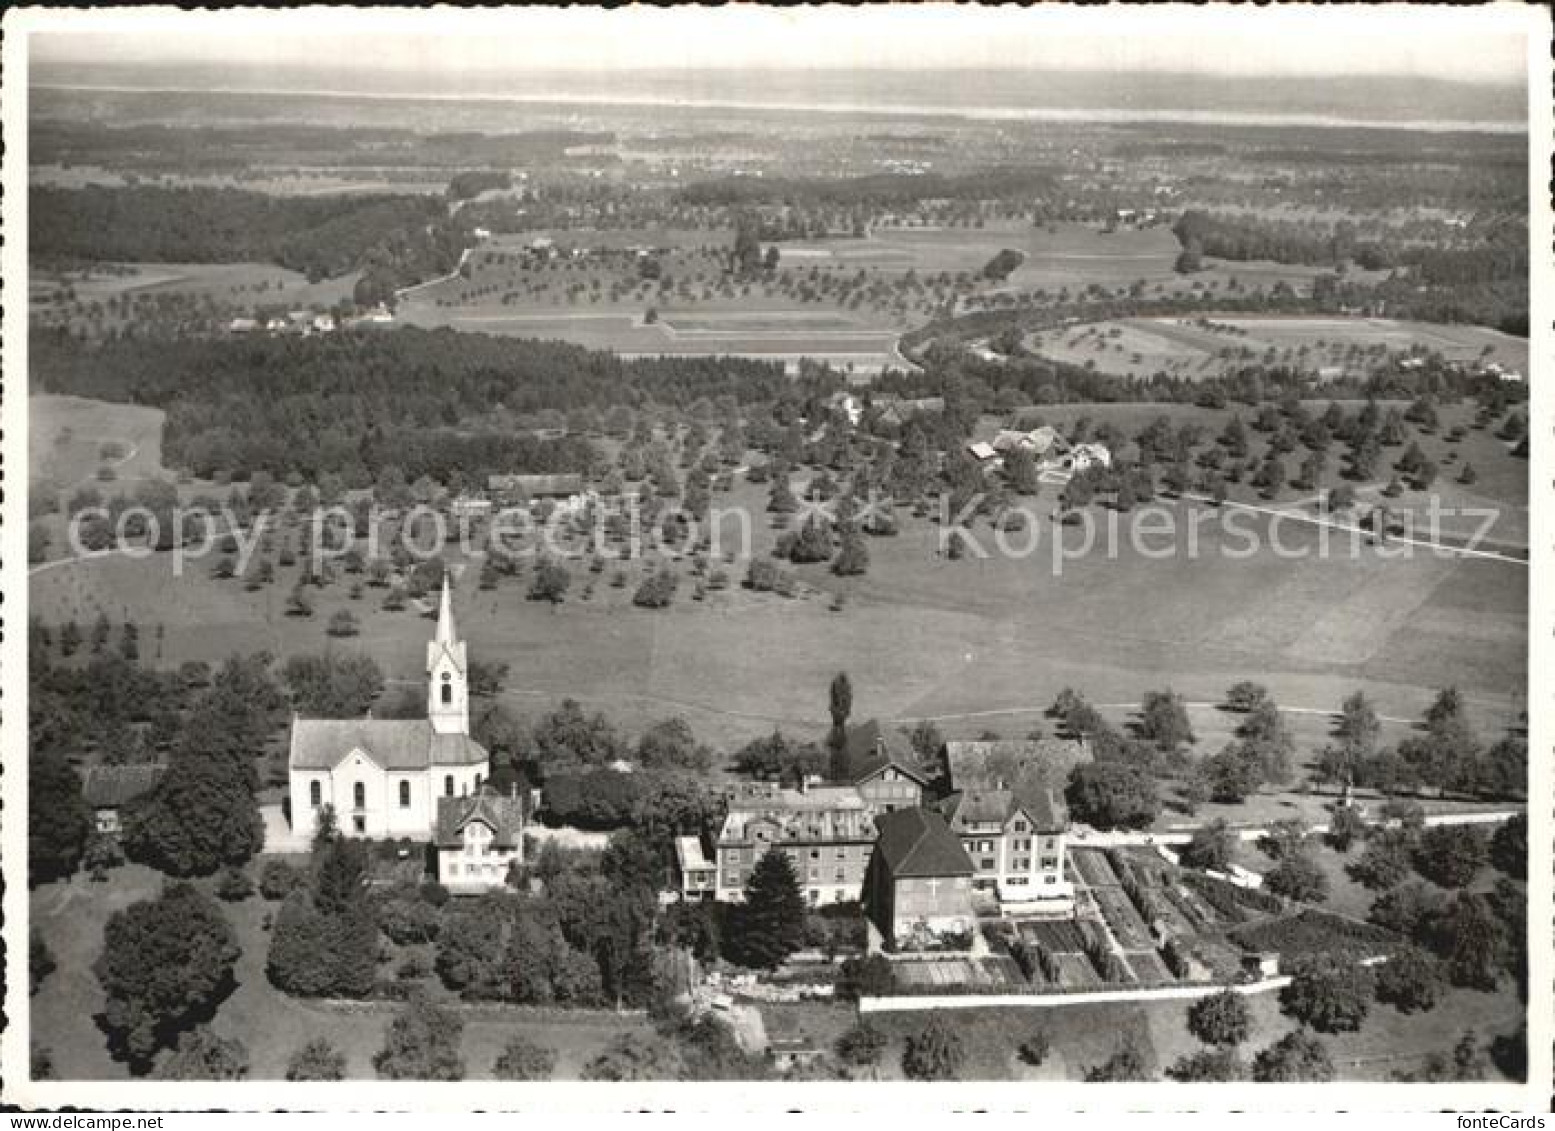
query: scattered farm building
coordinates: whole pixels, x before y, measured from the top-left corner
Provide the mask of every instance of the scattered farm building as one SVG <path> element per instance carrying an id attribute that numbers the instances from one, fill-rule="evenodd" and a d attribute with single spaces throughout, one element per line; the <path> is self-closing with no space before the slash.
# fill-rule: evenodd
<path id="1" fill-rule="evenodd" d="M 152 763 L 89 767 L 84 773 L 82 783 L 82 797 L 92 811 L 97 832 L 107 835 L 117 835 L 121 828 L 120 813 L 125 806 L 155 790 L 166 770 L 166 765 Z"/>

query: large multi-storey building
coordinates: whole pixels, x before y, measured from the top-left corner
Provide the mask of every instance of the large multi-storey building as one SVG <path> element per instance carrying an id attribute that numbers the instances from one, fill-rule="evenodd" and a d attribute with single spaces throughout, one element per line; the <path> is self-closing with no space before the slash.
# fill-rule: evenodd
<path id="1" fill-rule="evenodd" d="M 1021 743 L 987 742 L 947 743 L 944 751 L 950 791 L 937 805 L 952 833 L 959 838 L 973 866 L 972 890 L 990 893 L 1002 906 L 1032 904 L 1043 910 L 1062 911 L 1072 907 L 1073 886 L 1065 877 L 1067 814 L 1053 784 L 1056 773 L 1090 757 L 1083 744 L 1050 741 Z"/>
<path id="2" fill-rule="evenodd" d="M 742 901 L 753 869 L 766 852 L 776 850 L 787 853 L 808 903 L 818 905 L 859 900 L 875 834 L 873 809 L 852 786 L 806 786 L 794 790 L 761 784 L 740 787 L 732 796 L 714 842 L 715 898 L 726 902 Z M 705 869 L 682 869 L 682 894 L 693 899 L 700 896 L 686 888 L 688 876 L 705 876 Z"/>

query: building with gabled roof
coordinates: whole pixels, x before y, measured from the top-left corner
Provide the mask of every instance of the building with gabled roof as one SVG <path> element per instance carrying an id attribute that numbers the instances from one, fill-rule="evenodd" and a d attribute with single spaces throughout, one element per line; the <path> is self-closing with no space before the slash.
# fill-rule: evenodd
<path id="1" fill-rule="evenodd" d="M 518 796 L 499 794 L 486 784 L 471 795 L 438 797 L 433 842 L 437 853 L 439 882 L 453 893 L 479 891 L 505 885 L 512 865 L 523 863 L 524 807 Z"/>
<path id="2" fill-rule="evenodd" d="M 844 742 L 832 768 L 832 777 L 837 783 L 854 786 L 867 803 L 884 812 L 919 806 L 929 782 L 928 777 L 917 765 L 910 747 L 899 735 L 886 732 L 877 720 L 871 720 L 847 729 Z"/>
<path id="3" fill-rule="evenodd" d="M 82 798 L 93 812 L 97 831 L 107 835 L 116 835 L 120 830 L 120 812 L 128 804 L 154 791 L 166 772 L 166 765 L 157 763 L 90 766 L 84 772 L 82 778 Z"/>
<path id="4" fill-rule="evenodd" d="M 317 826 L 318 814 L 326 805 L 332 808 L 343 835 L 432 840 L 439 798 L 457 798 L 476 794 L 489 775 L 489 753 L 469 735 L 468 698 L 468 663 L 465 644 L 456 633 L 449 580 L 444 576 L 437 627 L 425 653 L 429 711 L 426 719 L 293 719 L 288 762 L 291 823 L 296 836 L 311 837 Z"/>
<path id="5" fill-rule="evenodd" d="M 866 911 L 889 950 L 925 950 L 948 937 L 972 939 L 976 924 L 970 886 L 975 869 L 962 844 L 941 815 L 931 808 L 910 808 L 877 817 L 878 836 L 870 861 L 865 888 Z"/>
<path id="6" fill-rule="evenodd" d="M 973 890 L 991 893 L 1002 905 L 1035 904 L 1041 908 L 1062 911 L 1072 909 L 1073 886 L 1065 877 L 1066 838 L 1069 821 L 1060 793 L 1072 767 L 1091 759 L 1086 744 L 1069 740 L 1045 739 L 1020 742 L 947 742 L 943 753 L 949 790 L 936 807 L 968 853 L 974 867 Z"/>

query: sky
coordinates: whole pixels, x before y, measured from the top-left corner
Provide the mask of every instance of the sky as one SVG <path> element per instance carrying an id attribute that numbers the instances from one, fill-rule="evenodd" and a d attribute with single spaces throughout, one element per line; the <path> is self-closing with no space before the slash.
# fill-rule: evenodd
<path id="1" fill-rule="evenodd" d="M 1404 5 L 1253 8 L 1173 5 L 1119 9 L 988 7 L 929 4 L 916 6 L 763 8 L 737 3 L 719 8 L 528 9 L 504 12 L 469 10 L 179 12 L 175 9 L 39 13 L 54 30 L 34 34 L 33 57 L 40 62 L 271 65 L 316 67 L 338 75 L 373 72 L 523 74 L 545 71 L 805 67 L 827 70 L 847 68 L 928 69 L 955 67 L 1049 70 L 1116 70 L 1283 76 L 1403 75 L 1504 84 L 1523 81 L 1530 11 L 1521 5 L 1461 8 Z"/>

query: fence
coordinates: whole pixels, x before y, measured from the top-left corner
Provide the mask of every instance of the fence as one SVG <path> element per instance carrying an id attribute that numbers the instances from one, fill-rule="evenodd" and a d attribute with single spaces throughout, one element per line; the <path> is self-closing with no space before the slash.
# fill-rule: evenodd
<path id="1" fill-rule="evenodd" d="M 1226 987 L 1221 982 L 1151 988 L 1134 988 L 1111 990 L 1074 989 L 1065 991 L 1046 987 L 1039 993 L 986 993 L 926 994 L 908 993 L 886 997 L 861 997 L 858 1004 L 860 1013 L 908 1012 L 935 1009 L 964 1009 L 1002 1007 L 1049 1008 L 1076 1005 L 1181 1000 L 1193 1000 L 1218 993 Z M 1229 987 L 1239 994 L 1256 994 L 1279 990 L 1290 983 L 1291 977 L 1284 975 L 1255 982 L 1234 984 Z"/>

